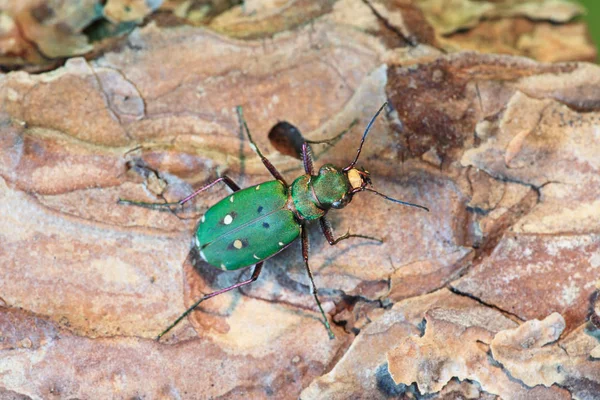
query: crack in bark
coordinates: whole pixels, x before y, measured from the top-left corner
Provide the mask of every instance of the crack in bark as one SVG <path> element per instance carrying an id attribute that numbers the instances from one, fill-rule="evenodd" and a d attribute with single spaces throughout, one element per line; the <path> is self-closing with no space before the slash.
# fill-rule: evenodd
<path id="1" fill-rule="evenodd" d="M 142 118 L 143 120 L 146 116 L 147 104 L 145 99 L 142 95 L 142 92 L 132 80 L 128 78 L 124 72 L 117 68 L 111 67 L 103 67 L 112 70 L 113 71 L 120 75 L 122 79 L 131 85 L 135 90 L 138 95 L 138 98 L 142 101 L 143 107 L 143 114 Z"/>
<path id="2" fill-rule="evenodd" d="M 100 78 L 97 74 L 97 72 L 86 60 L 86 64 L 92 73 L 97 84 L 98 90 L 102 97 L 104 101 L 106 108 L 105 108 L 109 113 L 118 123 L 124 133 L 129 140 L 133 140 L 133 139 L 129 132 L 125 127 L 120 117 L 117 112 L 112 109 L 112 103 L 108 94 L 105 90 L 103 86 Z"/>
<path id="3" fill-rule="evenodd" d="M 402 32 L 402 30 L 396 27 L 392 24 L 383 16 L 376 10 L 369 0 L 362 0 L 365 5 L 370 8 L 370 9 L 379 21 L 380 20 L 385 27 L 394 33 L 401 39 L 410 47 L 415 47 L 419 44 L 414 36 L 407 32 L 407 33 Z"/>
<path id="4" fill-rule="evenodd" d="M 495 310 L 501 313 L 511 320 L 522 323 L 526 321 L 518 316 L 518 315 L 505 310 L 493 304 L 487 303 L 483 301 L 476 296 L 469 293 L 462 292 L 459 290 L 449 285 L 448 289 L 453 293 L 459 296 L 464 297 L 471 299 L 484 306 Z"/>

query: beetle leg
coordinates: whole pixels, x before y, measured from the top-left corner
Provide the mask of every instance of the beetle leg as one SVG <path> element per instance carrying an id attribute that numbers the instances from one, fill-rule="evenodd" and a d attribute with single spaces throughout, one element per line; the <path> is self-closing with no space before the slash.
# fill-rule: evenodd
<path id="1" fill-rule="evenodd" d="M 319 220 L 322 231 L 327 240 L 330 245 L 334 245 L 338 243 L 343 240 L 351 238 L 361 238 L 376 241 L 383 243 L 383 240 L 381 239 L 369 236 L 357 234 L 351 234 L 348 232 L 334 240 L 333 232 L 331 226 L 324 216 L 319 219 Z"/>
<path id="2" fill-rule="evenodd" d="M 211 293 L 204 296 L 198 300 L 182 314 L 170 325 L 161 333 L 157 336 L 156 341 L 160 340 L 162 336 L 163 336 L 167 333 L 173 328 L 183 319 L 187 316 L 202 302 L 213 297 L 243 286 L 251 283 L 257 280 L 261 272 L 264 261 L 261 261 L 255 265 L 251 278 L 228 287 Z"/>
<path id="3" fill-rule="evenodd" d="M 245 130 L 250 142 L 250 146 L 257 154 L 261 159 L 263 163 L 268 170 L 274 178 L 282 182 L 286 186 L 288 186 L 284 178 L 271 162 L 263 155 L 254 141 L 250 133 L 249 129 L 245 120 L 243 116 L 241 105 L 236 108 L 240 122 L 240 130 Z"/>
<path id="4" fill-rule="evenodd" d="M 308 261 L 309 241 L 306 227 L 303 226 L 301 230 L 302 242 L 302 252 L 305 266 L 311 283 L 312 289 L 312 293 L 315 299 L 319 309 L 322 315 L 324 324 L 327 330 L 330 339 L 334 339 L 335 337 L 331 329 L 331 327 L 319 300 L 316 286 L 309 265 Z"/>
<path id="5" fill-rule="evenodd" d="M 153 209 L 157 209 L 165 207 L 177 206 L 181 206 L 202 192 L 208 189 L 216 184 L 220 182 L 224 182 L 233 192 L 239 191 L 240 188 L 232 179 L 227 176 L 222 176 L 214 181 L 200 188 L 188 196 L 183 199 L 176 202 L 158 203 L 152 203 L 132 201 L 130 200 L 119 199 L 117 203 L 124 205 L 134 205 Z"/>
<path id="6" fill-rule="evenodd" d="M 302 144 L 302 158 L 304 167 L 306 174 L 310 175 L 314 175 L 313 159 L 312 155 L 312 151 L 310 146 L 307 141 Z"/>
<path id="7" fill-rule="evenodd" d="M 240 188 L 232 179 L 225 175 L 223 176 L 219 178 L 205 186 L 195 191 L 195 192 L 183 199 L 178 202 L 179 205 L 182 205 L 196 196 L 200 193 L 206 190 L 211 187 L 217 183 L 222 181 L 234 192 L 240 191 Z"/>

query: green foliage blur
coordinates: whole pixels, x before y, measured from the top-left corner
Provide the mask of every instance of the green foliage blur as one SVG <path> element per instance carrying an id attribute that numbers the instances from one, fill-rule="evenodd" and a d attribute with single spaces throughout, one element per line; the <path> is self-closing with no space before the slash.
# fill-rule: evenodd
<path id="1" fill-rule="evenodd" d="M 597 48 L 600 48 L 600 0 L 578 0 L 587 8 L 587 13 L 584 17 L 589 27 L 592 38 Z"/>

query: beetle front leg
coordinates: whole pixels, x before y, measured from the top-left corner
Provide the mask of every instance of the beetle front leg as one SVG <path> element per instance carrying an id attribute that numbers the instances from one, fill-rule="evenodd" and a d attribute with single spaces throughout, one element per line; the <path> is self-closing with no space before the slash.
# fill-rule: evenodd
<path id="1" fill-rule="evenodd" d="M 275 179 L 281 181 L 286 186 L 288 186 L 285 180 L 279 171 L 275 167 L 262 153 L 254 141 L 251 135 L 248 127 L 243 115 L 241 105 L 236 108 L 240 122 L 240 130 L 245 130 L 250 142 L 250 146 L 252 150 L 256 152 L 265 166 L 271 174 Z"/>
<path id="2" fill-rule="evenodd" d="M 332 330 L 325 313 L 321 305 L 320 301 L 318 297 L 317 289 L 314 281 L 312 273 L 309 266 L 308 259 L 309 245 L 309 241 L 306 228 L 304 225 L 301 230 L 302 244 L 302 252 L 305 266 L 311 283 L 312 289 L 312 293 L 315 299 L 319 309 L 322 315 L 324 324 L 327 330 L 330 339 L 334 339 L 335 337 Z"/>
<path id="3" fill-rule="evenodd" d="M 176 202 L 159 203 L 155 203 L 141 202 L 129 200 L 119 199 L 117 204 L 126 205 L 133 205 L 153 209 L 159 209 L 165 207 L 177 206 L 181 206 L 202 192 L 208 189 L 216 184 L 220 182 L 224 182 L 233 192 L 239 191 L 240 187 L 230 178 L 227 176 L 222 176 L 214 181 L 202 187 L 183 199 Z"/>
<path id="4" fill-rule="evenodd" d="M 206 300 L 229 291 L 243 286 L 251 283 L 257 280 L 261 272 L 264 261 L 262 261 L 256 264 L 253 272 L 251 278 L 245 281 L 241 282 L 220 290 L 213 292 L 204 296 L 198 300 L 175 320 L 172 324 L 167 327 L 164 331 L 157 336 L 156 340 L 158 341 L 167 333 L 173 328 L 183 319 L 187 316 L 201 303 Z"/>
<path id="5" fill-rule="evenodd" d="M 306 174 L 310 175 L 314 175 L 313 158 L 312 155 L 312 151 L 310 145 L 306 142 L 304 142 L 302 146 L 302 158 L 304 167 Z"/>
<path id="6" fill-rule="evenodd" d="M 327 240 L 330 245 L 334 245 L 338 243 L 343 240 L 351 238 L 361 238 L 369 240 L 377 241 L 378 242 L 383 243 L 383 240 L 381 239 L 369 236 L 357 234 L 350 234 L 349 231 L 345 234 L 335 239 L 334 238 L 332 229 L 329 223 L 323 215 L 319 220 L 322 231 Z"/>

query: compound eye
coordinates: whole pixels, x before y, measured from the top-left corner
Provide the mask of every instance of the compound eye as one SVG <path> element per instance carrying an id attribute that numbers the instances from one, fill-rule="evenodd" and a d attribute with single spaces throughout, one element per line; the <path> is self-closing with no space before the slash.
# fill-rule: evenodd
<path id="1" fill-rule="evenodd" d="M 346 193 L 342 195 L 341 199 L 335 201 L 330 205 L 334 208 L 339 209 L 343 208 L 350 202 L 351 198 L 351 196 Z"/>

